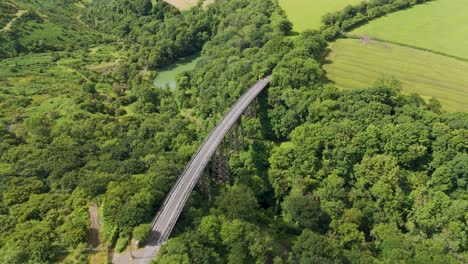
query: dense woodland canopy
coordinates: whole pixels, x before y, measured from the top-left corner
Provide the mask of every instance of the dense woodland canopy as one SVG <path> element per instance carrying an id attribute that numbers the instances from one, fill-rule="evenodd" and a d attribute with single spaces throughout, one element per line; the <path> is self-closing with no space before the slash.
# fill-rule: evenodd
<path id="1" fill-rule="evenodd" d="M 144 239 L 152 217 L 184 166 L 208 132 L 249 85 L 272 72 L 271 86 L 256 100 L 257 117 L 243 120 L 245 144 L 240 152 L 232 151 L 229 164 L 233 180 L 229 183 L 213 181 L 209 194 L 197 187 L 169 241 L 160 249 L 159 263 L 467 263 L 468 177 L 468 113 L 443 113 L 437 99 L 426 101 L 417 95 L 402 95 L 397 80 L 383 78 L 365 90 L 341 91 L 328 82 L 321 67 L 327 46 L 325 31 L 307 31 L 293 38 L 288 36 L 291 26 L 274 0 L 220 0 L 206 9 L 197 7 L 182 13 L 163 2 L 114 0 L 104 1 L 96 0 L 89 4 L 91 8 L 81 10 L 91 36 L 105 34 L 114 53 L 122 54 L 110 71 L 95 71 L 85 65 L 114 61 L 114 56 L 90 52 L 91 45 L 69 50 L 58 47 L 36 50 L 27 43 L 20 43 L 26 51 L 49 52 L 38 57 L 24 54 L 5 68 L 5 81 L 0 82 L 0 263 L 50 263 L 65 258 L 64 263 L 85 263 L 88 258 L 89 206 L 97 202 L 104 222 L 101 239 L 118 250 L 124 249 L 129 238 Z M 179 75 L 177 89 L 171 90 L 153 86 L 146 72 L 200 50 L 201 58 L 195 70 Z M 69 103 L 71 108 L 42 108 L 36 101 L 45 94 Z M 8 79 L 38 75 L 43 81 L 25 90 Z M 85 75 L 64 80 L 54 70 L 66 66 Z M 37 60 L 33 67 L 22 64 L 24 60 Z M 9 49 L 8 56 L 22 54 Z"/>
<path id="2" fill-rule="evenodd" d="M 350 30 L 356 27 L 366 23 L 371 20 L 396 11 L 408 8 L 414 5 L 420 4 L 432 1 L 433 0 L 369 0 L 367 1 L 363 1 L 357 5 L 349 5 L 342 10 L 325 14 L 322 18 L 322 35 L 328 40 L 334 39 L 342 33 Z"/>

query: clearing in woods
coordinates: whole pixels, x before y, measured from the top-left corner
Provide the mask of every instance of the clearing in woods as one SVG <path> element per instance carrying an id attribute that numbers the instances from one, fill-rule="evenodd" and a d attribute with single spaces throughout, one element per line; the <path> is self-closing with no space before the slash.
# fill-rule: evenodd
<path id="1" fill-rule="evenodd" d="M 403 91 L 409 93 L 417 93 L 426 98 L 435 97 L 441 102 L 444 109 L 448 111 L 468 111 L 468 66 L 468 62 L 429 52 L 397 45 L 372 40 L 340 39 L 331 45 L 331 52 L 327 59 L 331 63 L 323 65 L 328 77 L 340 88 L 366 88 L 382 77 L 394 77 L 401 81 Z"/>
<path id="2" fill-rule="evenodd" d="M 187 10 L 196 5 L 199 1 L 203 1 L 204 5 L 205 6 L 214 2 L 214 0 L 204 0 L 206 1 L 200 0 L 163 0 L 168 3 L 169 3 L 174 6 L 180 10 Z"/>
<path id="3" fill-rule="evenodd" d="M 382 40 L 394 42 L 426 49 L 466 59 L 468 59 L 468 0 L 437 0 L 415 6 L 411 8 L 393 13 L 381 18 L 372 21 L 367 24 L 352 31 L 351 34 L 360 35 L 368 35 Z"/>
<path id="4" fill-rule="evenodd" d="M 282 9 L 285 10 L 289 20 L 293 23 L 293 31 L 297 32 L 301 32 L 307 29 L 319 29 L 321 25 L 321 18 L 327 13 L 337 11 L 342 9 L 348 5 L 352 5 L 360 3 L 363 0 L 332 0 L 334 1 L 326 0 L 279 0 L 279 3 Z"/>

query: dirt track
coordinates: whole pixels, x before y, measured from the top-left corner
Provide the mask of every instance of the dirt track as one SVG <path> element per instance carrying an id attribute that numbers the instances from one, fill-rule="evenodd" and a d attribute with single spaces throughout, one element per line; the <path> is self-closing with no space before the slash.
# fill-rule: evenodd
<path id="1" fill-rule="evenodd" d="M 91 224 L 90 233 L 90 244 L 95 248 L 99 246 L 100 244 L 99 233 L 100 229 L 99 214 L 98 207 L 95 203 L 93 206 L 89 207 L 89 212 Z"/>
<path id="2" fill-rule="evenodd" d="M 18 10 L 15 17 L 9 22 L 7 23 L 3 29 L 0 29 L 0 32 L 9 31 L 11 28 L 14 22 L 26 13 L 27 13 L 27 10 Z"/>

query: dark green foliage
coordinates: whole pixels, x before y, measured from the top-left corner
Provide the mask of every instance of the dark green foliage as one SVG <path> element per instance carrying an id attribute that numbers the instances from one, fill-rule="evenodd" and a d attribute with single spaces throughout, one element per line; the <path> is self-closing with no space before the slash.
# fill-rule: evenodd
<path id="1" fill-rule="evenodd" d="M 464 217 L 462 212 L 467 206 L 462 197 L 466 197 L 466 150 L 464 146 L 466 129 L 452 128 L 444 120 L 452 114 L 439 114 L 426 110 L 424 103 L 411 97 L 399 95 L 390 88 L 379 87 L 361 91 L 341 92 L 336 101 L 316 100 L 309 105 L 309 109 L 327 107 L 327 112 L 307 116 L 306 122 L 298 127 L 290 134 L 291 140 L 274 149 L 271 158 L 270 178 L 275 189 L 278 201 L 285 200 L 282 204 L 284 215 L 301 223 L 300 216 L 310 213 L 317 217 L 325 212 L 329 218 L 320 219 L 319 223 L 328 225 L 326 234 L 345 251 L 341 253 L 345 258 L 365 258 L 369 253 L 366 248 L 374 246 L 375 229 L 385 223 L 390 223 L 394 228 L 390 233 L 395 237 L 385 237 L 381 249 L 374 257 L 385 260 L 412 262 L 420 262 L 426 248 L 442 246 L 427 257 L 432 261 L 452 262 L 456 258 L 463 258 L 463 249 L 459 245 L 460 237 L 453 236 L 451 231 L 463 226 Z M 306 206 L 295 200 L 302 196 L 293 190 L 298 189 L 319 197 L 319 210 L 308 207 L 318 202 L 311 197 Z M 355 256 L 352 248 L 360 248 L 364 255 Z M 421 241 L 425 246 L 417 246 L 408 241 Z M 305 210 L 291 210 L 291 204 Z M 441 238 L 451 246 L 439 244 Z M 418 234 L 424 234 L 428 238 L 418 238 Z M 461 231 L 462 236 L 466 238 L 466 231 Z"/>
<path id="2" fill-rule="evenodd" d="M 176 261 L 179 263 L 189 263 L 193 262 L 200 263 L 265 263 L 271 261 L 272 249 L 272 241 L 270 236 L 259 229 L 256 225 L 246 222 L 238 220 L 230 221 L 212 216 L 208 216 L 203 218 L 195 231 L 185 233 L 179 237 L 169 240 L 167 244 L 161 249 L 158 263 L 172 263 Z"/>
<path id="3" fill-rule="evenodd" d="M 24 55 L 0 62 L 0 263 L 52 263 L 62 259 L 65 251 L 80 255 L 79 262 L 86 262 L 89 225 L 88 207 L 97 201 L 104 223 L 101 239 L 123 251 L 131 237 L 143 241 L 148 234 L 149 223 L 176 179 L 206 134 L 250 84 L 272 73 L 270 88 L 258 97 L 257 116 L 242 119 L 243 144 L 238 151 L 230 150 L 231 185 L 212 180 L 210 192 L 197 187 L 171 238 L 161 249 L 158 263 L 461 263 L 467 260 L 467 225 L 468 117 L 466 113 L 443 113 L 437 101 L 426 103 L 418 95 L 401 95 L 396 80 L 383 80 L 366 90 L 340 91 L 327 81 L 321 68 L 328 39 L 365 19 L 413 4 L 407 1 L 375 1 L 346 9 L 337 17 L 329 15 L 321 32 L 306 32 L 294 38 L 285 37 L 292 28 L 275 1 L 255 0 L 220 0 L 205 10 L 199 6 L 183 13 L 162 1 L 94 1 L 79 11 L 91 26 L 76 22 L 74 14 L 82 2 L 53 0 L 39 5 L 39 1 L 18 1 L 18 7 L 30 10 L 10 36 L 0 36 L 0 46 L 7 43 L 9 49 L 0 49 L 0 56 L 69 49 L 70 51 Z M 154 69 L 201 49 L 201 57 L 196 69 L 179 75 L 177 90 L 165 90 L 150 84 Z M 28 29 L 52 29 L 57 33 L 43 43 L 24 41 L 21 36 Z M 103 31 L 122 42 L 88 48 L 89 43 L 98 44 Z M 8 7 L 0 18 L 0 26 L 17 14 L 17 8 Z M 82 32 L 85 40 L 78 42 L 76 32 Z M 69 27 L 65 26 L 68 16 L 73 17 Z"/>
<path id="4" fill-rule="evenodd" d="M 145 68 L 155 69 L 173 63 L 176 59 L 190 55 L 201 50 L 205 42 L 209 40 L 219 20 L 214 7 L 204 11 L 198 6 L 187 12 L 181 13 L 169 4 L 161 0 L 156 1 L 154 7 L 150 0 L 127 1 L 119 0 L 96 0 L 89 4 L 88 10 L 85 15 L 89 23 L 102 32 L 111 32 L 124 40 L 126 50 L 130 51 L 129 60 L 139 68 Z"/>
<path id="5" fill-rule="evenodd" d="M 225 216 L 229 219 L 240 219 L 250 221 L 254 221 L 256 217 L 256 211 L 259 207 L 256 199 L 253 192 L 247 187 L 242 185 L 236 185 L 229 188 L 221 194 L 217 201 L 217 206 Z"/>
<path id="6" fill-rule="evenodd" d="M 341 32 L 349 31 L 354 28 L 366 23 L 371 20 L 399 10 L 405 9 L 411 6 L 427 2 L 432 0 L 372 0 L 370 1 L 364 1 L 355 6 L 349 5 L 343 9 L 343 10 L 326 14 L 322 18 L 322 34 L 324 38 L 330 41 L 334 40 L 339 36 Z"/>
<path id="7" fill-rule="evenodd" d="M 195 240 L 210 251 L 214 250 L 228 263 L 249 263 L 260 260 L 250 258 L 249 251 L 235 240 L 226 240 L 228 231 L 242 228 L 238 222 L 249 221 L 271 234 L 271 254 L 269 259 L 278 263 L 372 263 L 377 262 L 432 263 L 449 263 L 466 260 L 466 204 L 463 200 L 466 195 L 466 114 L 444 114 L 433 100 L 427 104 L 417 95 L 401 95 L 397 80 L 381 80 L 367 90 L 339 91 L 325 80 L 321 67 L 326 44 L 323 35 L 337 36 L 342 26 L 332 23 L 321 32 L 306 32 L 292 40 L 278 41 L 274 38 L 264 43 L 248 58 L 244 54 L 255 42 L 231 35 L 228 31 L 220 31 L 206 46 L 198 69 L 181 77 L 179 98 L 183 98 L 183 106 L 196 106 L 199 116 L 206 118 L 224 111 L 241 92 L 237 85 L 247 83 L 250 78 L 248 70 L 253 58 L 272 47 L 267 69 L 273 70 L 272 80 L 267 93 L 267 115 L 260 123 L 272 125 L 270 134 L 252 133 L 251 144 L 255 145 L 259 138 L 264 141 L 274 140 L 274 149 L 263 150 L 270 155 L 267 165 L 256 171 L 245 151 L 230 159 L 235 183 L 233 187 L 216 189 L 210 216 L 194 219 L 196 227 L 169 241 L 166 248 L 162 247 L 160 259 L 163 263 L 172 261 L 189 262 L 199 256 L 190 249 L 199 245 L 191 242 L 178 246 L 185 241 Z M 238 191 L 246 183 L 256 194 L 272 192 L 276 201 L 262 199 L 261 206 L 267 210 L 259 210 L 251 217 L 255 202 L 249 189 Z M 345 12 L 350 15 L 366 8 L 364 4 L 358 7 L 348 7 Z M 236 1 L 243 8 L 252 8 L 261 3 Z M 251 127 L 250 120 L 244 127 L 259 131 L 266 128 Z M 234 227 L 223 227 L 226 218 Z M 236 29 L 246 35 L 245 26 Z M 261 64 L 252 69 L 263 69 Z M 359 23 L 359 17 L 352 23 Z"/>
<path id="8" fill-rule="evenodd" d="M 313 197 L 309 195 L 304 195 L 300 193 L 293 193 L 287 197 L 286 197 L 282 205 L 283 212 L 285 219 L 289 219 L 294 222 L 298 224 L 301 228 L 318 229 L 319 219 L 321 214 L 320 209 L 320 204 L 318 200 Z"/>
<path id="9" fill-rule="evenodd" d="M 304 229 L 301 235 L 297 237 L 295 241 L 288 259 L 288 263 L 295 264 L 310 264 L 333 263 L 337 263 L 333 261 L 335 258 L 333 251 L 327 240 L 327 238 L 319 234 L 313 232 L 308 229 Z"/>

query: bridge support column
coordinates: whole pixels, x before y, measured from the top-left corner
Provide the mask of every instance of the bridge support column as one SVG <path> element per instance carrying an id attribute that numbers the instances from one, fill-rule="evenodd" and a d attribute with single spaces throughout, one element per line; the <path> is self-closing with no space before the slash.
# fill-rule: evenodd
<path id="1" fill-rule="evenodd" d="M 216 151 L 213 156 L 213 176 L 218 180 L 224 182 L 229 182 L 230 180 L 229 163 L 229 159 L 228 154 L 223 143 L 222 142 Z"/>
<path id="2" fill-rule="evenodd" d="M 201 175 L 200 179 L 197 184 L 204 199 L 210 199 L 211 181 L 210 172 L 208 168 L 209 167 L 206 167 L 203 174 Z"/>
<path id="3" fill-rule="evenodd" d="M 235 145 L 235 149 L 236 153 L 239 153 L 242 148 L 243 150 L 244 145 L 243 134 L 241 118 L 240 117 L 236 124 L 234 130 Z"/>
<path id="4" fill-rule="evenodd" d="M 244 117 L 247 118 L 253 118 L 257 117 L 257 99 L 255 99 L 247 108 L 244 113 Z"/>

